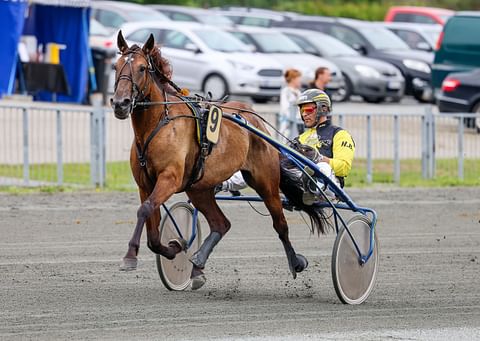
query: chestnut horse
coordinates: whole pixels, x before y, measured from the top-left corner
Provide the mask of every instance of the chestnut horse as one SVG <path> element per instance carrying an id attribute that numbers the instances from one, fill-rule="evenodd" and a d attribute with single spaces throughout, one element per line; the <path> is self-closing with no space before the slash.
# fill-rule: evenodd
<path id="1" fill-rule="evenodd" d="M 176 193 L 185 191 L 194 206 L 205 216 L 210 228 L 210 233 L 199 249 L 190 260 L 193 264 L 191 276 L 193 290 L 201 287 L 205 282 L 203 271 L 208 257 L 215 246 L 230 228 L 231 224 L 216 203 L 214 191 L 215 186 L 230 177 L 234 172 L 241 170 L 246 181 L 262 198 L 273 220 L 273 225 L 285 249 L 290 270 L 294 278 L 308 266 L 306 259 L 294 251 L 288 236 L 288 226 L 283 211 L 280 195 L 281 176 L 278 151 L 266 142 L 233 122 L 222 120 L 219 139 L 204 164 L 204 175 L 196 183 L 196 164 L 200 151 L 196 135 L 196 123 L 191 110 L 181 99 L 178 89 L 170 79 L 172 73 L 168 61 L 161 56 L 160 49 L 155 46 L 152 34 L 141 49 L 136 45 L 129 47 L 120 30 L 117 41 L 121 56 L 115 65 L 116 73 L 115 92 L 111 102 L 116 118 L 123 120 L 131 116 L 135 137 L 131 148 L 130 163 L 134 178 L 138 186 L 141 202 L 137 215 L 137 223 L 121 268 L 125 270 L 136 270 L 141 234 L 145 223 L 147 227 L 147 246 L 155 253 L 171 259 L 185 248 L 185 240 L 172 240 L 166 245 L 162 245 L 159 234 L 160 206 Z M 246 103 L 228 102 L 223 106 L 236 109 L 224 112 L 238 113 L 258 129 L 267 132 L 263 123 Z M 300 207 L 309 214 L 318 231 L 324 232 L 323 225 L 315 210 Z M 145 156 L 141 152 L 148 144 L 148 151 Z M 298 207 L 302 205 L 297 199 Z"/>

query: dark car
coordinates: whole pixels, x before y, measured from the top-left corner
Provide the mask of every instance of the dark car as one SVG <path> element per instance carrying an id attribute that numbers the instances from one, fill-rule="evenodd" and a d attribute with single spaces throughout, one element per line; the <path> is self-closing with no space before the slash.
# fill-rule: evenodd
<path id="1" fill-rule="evenodd" d="M 458 12 L 455 16 L 451 17 L 445 26 L 438 40 L 434 63 L 432 66 L 432 84 L 435 90 L 435 94 L 437 95 L 444 79 L 450 72 L 459 72 L 468 71 L 476 68 L 480 68 L 480 11 L 476 12 Z"/>
<path id="2" fill-rule="evenodd" d="M 363 56 L 352 48 L 335 38 L 320 32 L 288 28 L 278 28 L 282 33 L 286 35 L 301 47 L 306 52 L 326 59 L 336 64 L 340 69 L 345 79 L 344 86 L 341 91 L 336 92 L 336 101 L 345 101 L 349 99 L 350 95 L 358 95 L 368 102 L 381 102 L 388 97 L 395 101 L 399 101 L 403 96 L 405 80 L 398 69 L 392 65 L 383 61 Z"/>
<path id="3" fill-rule="evenodd" d="M 438 97 L 438 107 L 440 112 L 456 112 L 465 113 L 470 112 L 480 114 L 480 69 L 475 69 L 468 72 L 451 73 L 443 80 L 441 91 Z M 467 127 L 476 127 L 478 132 L 480 133 L 480 120 L 470 119 L 465 119 Z"/>
<path id="4" fill-rule="evenodd" d="M 297 16 L 281 22 L 276 23 L 277 26 L 307 29 L 319 31 L 335 37 L 360 52 L 366 56 L 388 62 L 400 69 L 406 81 L 405 94 L 412 95 L 418 100 L 424 102 L 428 102 L 432 100 L 432 90 L 430 84 L 431 71 L 430 66 L 433 60 L 433 54 L 428 52 L 411 50 L 400 38 L 380 24 L 351 19 L 304 16 Z"/>

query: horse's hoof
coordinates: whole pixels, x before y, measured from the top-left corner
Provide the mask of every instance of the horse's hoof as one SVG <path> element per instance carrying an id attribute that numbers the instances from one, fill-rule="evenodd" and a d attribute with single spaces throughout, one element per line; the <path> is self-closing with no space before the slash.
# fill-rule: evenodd
<path id="1" fill-rule="evenodd" d="M 179 239 L 173 239 L 168 242 L 168 246 L 174 248 L 176 254 L 182 251 L 186 251 L 187 247 L 187 242 L 186 240 L 182 238 L 177 238 Z"/>
<path id="2" fill-rule="evenodd" d="M 119 269 L 121 271 L 132 271 L 137 269 L 137 264 L 138 262 L 136 258 L 123 258 L 123 260 L 122 264 Z"/>
<path id="3" fill-rule="evenodd" d="M 296 254 L 297 262 L 295 269 L 296 272 L 301 272 L 307 268 L 308 266 L 308 261 L 304 256 L 300 254 Z"/>
<path id="4" fill-rule="evenodd" d="M 197 290 L 201 288 L 206 282 L 206 278 L 204 274 L 197 276 L 193 278 L 192 279 L 192 290 Z"/>

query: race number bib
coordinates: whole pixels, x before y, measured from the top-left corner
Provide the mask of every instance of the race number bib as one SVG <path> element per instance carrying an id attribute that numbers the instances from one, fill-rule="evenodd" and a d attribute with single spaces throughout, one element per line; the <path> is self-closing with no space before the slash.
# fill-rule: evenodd
<path id="1" fill-rule="evenodd" d="M 218 142 L 221 122 L 222 116 L 222 110 L 218 107 L 212 105 L 209 111 L 207 123 L 207 129 L 206 134 L 207 138 L 211 143 L 215 144 Z"/>

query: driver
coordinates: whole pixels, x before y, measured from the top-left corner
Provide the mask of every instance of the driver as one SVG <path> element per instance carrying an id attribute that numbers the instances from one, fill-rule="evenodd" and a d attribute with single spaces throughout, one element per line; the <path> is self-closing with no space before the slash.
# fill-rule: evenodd
<path id="1" fill-rule="evenodd" d="M 348 176 L 350 172 L 354 156 L 355 144 L 350 134 L 345 130 L 332 124 L 330 119 L 332 108 L 330 97 L 324 91 L 317 89 L 309 89 L 301 93 L 297 101 L 302 119 L 306 129 L 302 134 L 295 139 L 296 142 L 315 148 L 319 153 L 317 160 L 320 171 L 342 187 L 344 186 L 344 178 Z M 232 191 L 234 195 L 239 195 L 238 190 L 248 187 L 243 178 L 240 172 L 236 172 L 232 177 L 221 184 L 221 190 L 228 191 Z M 309 197 L 307 192 L 303 200 L 306 205 L 317 199 L 313 196 Z M 313 184 L 309 184 L 309 189 L 311 194 L 318 195 Z M 335 196 L 332 192 L 326 191 L 327 195 L 333 197 Z"/>

